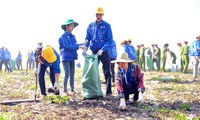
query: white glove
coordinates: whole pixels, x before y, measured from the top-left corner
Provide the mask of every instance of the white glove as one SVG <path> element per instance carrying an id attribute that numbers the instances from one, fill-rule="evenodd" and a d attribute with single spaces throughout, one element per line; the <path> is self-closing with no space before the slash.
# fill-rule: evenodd
<path id="1" fill-rule="evenodd" d="M 103 52 L 103 50 L 101 48 L 97 53 L 97 55 L 101 56 Z"/>
<path id="2" fill-rule="evenodd" d="M 54 90 L 59 90 L 59 86 L 57 82 L 55 82 L 54 85 Z"/>
<path id="3" fill-rule="evenodd" d="M 34 73 L 36 76 L 38 73 L 38 68 L 35 68 Z"/>

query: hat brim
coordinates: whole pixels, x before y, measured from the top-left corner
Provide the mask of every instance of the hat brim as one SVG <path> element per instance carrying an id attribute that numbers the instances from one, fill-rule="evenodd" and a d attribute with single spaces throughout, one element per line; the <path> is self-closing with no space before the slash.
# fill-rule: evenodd
<path id="1" fill-rule="evenodd" d="M 127 60 L 121 59 L 117 59 L 113 61 L 110 62 L 113 63 L 123 62 L 127 63 L 134 62 L 134 60 Z"/>
<path id="2" fill-rule="evenodd" d="M 61 25 L 61 27 L 64 31 L 65 30 L 65 26 L 70 24 L 73 23 L 74 23 L 74 28 L 78 26 L 79 24 L 76 22 L 69 22 L 71 23 Z"/>

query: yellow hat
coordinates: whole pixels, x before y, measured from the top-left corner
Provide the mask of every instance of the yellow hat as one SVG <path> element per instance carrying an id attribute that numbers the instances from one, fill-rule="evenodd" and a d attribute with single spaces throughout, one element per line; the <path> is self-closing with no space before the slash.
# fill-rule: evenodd
<path id="1" fill-rule="evenodd" d="M 104 11 L 102 7 L 98 7 L 96 13 L 97 14 L 104 14 Z"/>
<path id="2" fill-rule="evenodd" d="M 125 40 L 121 40 L 123 41 L 119 44 L 122 45 L 128 41 Z"/>
<path id="3" fill-rule="evenodd" d="M 51 63 L 55 62 L 57 58 L 52 47 L 51 46 L 47 46 L 43 48 L 42 51 L 42 55 L 47 62 Z"/>

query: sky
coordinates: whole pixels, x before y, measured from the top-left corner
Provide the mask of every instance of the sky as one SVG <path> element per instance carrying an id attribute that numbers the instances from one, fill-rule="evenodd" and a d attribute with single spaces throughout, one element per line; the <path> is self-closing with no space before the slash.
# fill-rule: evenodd
<path id="1" fill-rule="evenodd" d="M 58 38 L 64 33 L 60 26 L 70 17 L 80 24 L 72 32 L 76 37 L 78 43 L 82 43 L 84 41 L 86 34 L 86 30 L 89 24 L 95 20 L 95 12 L 97 7 L 99 6 L 103 7 L 105 13 L 103 19 L 112 25 L 111 26 L 113 33 L 113 38 L 116 42 L 118 46 L 122 40 L 132 38 L 132 43 L 135 47 L 139 44 L 143 44 L 148 47 L 149 45 L 157 43 L 161 48 L 165 43 L 169 43 L 169 48 L 177 53 L 179 50 L 175 43 L 186 41 L 190 43 L 196 39 L 196 36 L 200 34 L 200 0 L 122 0 L 71 0 L 0 0 L 0 46 L 6 46 L 11 52 L 11 57 L 16 59 L 18 51 L 21 51 L 24 58 L 28 52 L 35 49 L 38 41 L 43 41 L 43 45 L 51 45 L 59 52 Z M 80 49 L 77 53 L 81 53 Z"/>

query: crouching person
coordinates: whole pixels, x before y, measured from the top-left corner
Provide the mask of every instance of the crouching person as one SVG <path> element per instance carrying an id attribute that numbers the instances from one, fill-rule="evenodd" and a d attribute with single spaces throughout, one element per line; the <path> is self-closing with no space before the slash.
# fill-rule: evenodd
<path id="1" fill-rule="evenodd" d="M 120 98 L 120 103 L 119 108 L 124 110 L 125 108 L 126 110 L 126 100 L 129 100 L 129 96 L 130 94 L 134 94 L 133 99 L 133 101 L 138 101 L 139 97 L 139 91 L 144 92 L 145 88 L 144 87 L 143 79 L 143 75 L 140 70 L 139 66 L 136 64 L 134 64 L 134 61 L 129 58 L 127 52 L 126 54 L 125 52 L 120 55 L 119 56 L 115 61 L 110 61 L 113 63 L 117 63 L 118 67 L 116 74 L 116 83 L 117 87 L 118 95 Z"/>
<path id="2" fill-rule="evenodd" d="M 42 96 L 43 97 L 45 97 L 47 94 L 46 95 L 45 78 L 45 72 L 48 66 L 50 69 L 50 78 L 52 85 L 53 87 L 54 85 L 54 89 L 53 89 L 55 94 L 58 95 L 59 95 L 59 87 L 58 82 L 60 71 L 60 60 L 59 55 L 56 51 L 55 49 L 50 46 L 46 45 L 48 46 L 44 47 L 40 53 L 42 54 L 37 56 L 37 60 L 39 61 L 38 67 L 36 66 L 37 68 L 35 70 L 35 75 L 36 73 L 39 81 L 39 84 Z"/>

